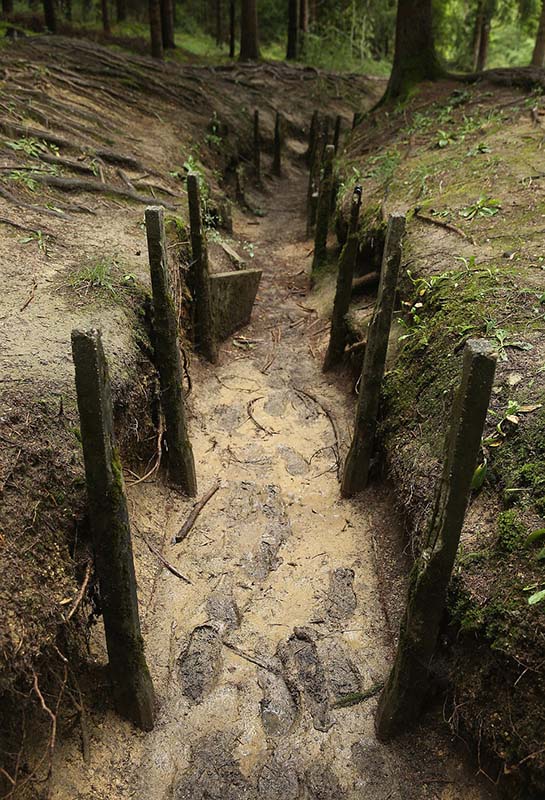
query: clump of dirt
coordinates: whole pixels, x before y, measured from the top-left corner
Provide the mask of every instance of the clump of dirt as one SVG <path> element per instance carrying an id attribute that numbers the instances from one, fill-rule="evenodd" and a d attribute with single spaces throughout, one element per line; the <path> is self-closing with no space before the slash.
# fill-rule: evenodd
<path id="1" fill-rule="evenodd" d="M 450 601 L 450 616 L 456 628 L 449 670 L 453 688 L 453 725 L 466 730 L 504 762 L 507 782 L 513 777 L 523 795 L 545 790 L 545 760 L 542 746 L 545 702 L 545 679 L 541 654 L 544 634 L 542 606 L 528 604 L 528 597 L 542 585 L 543 578 L 538 546 L 525 546 L 528 535 L 544 527 L 543 485 L 537 478 L 544 464 L 545 380 L 542 365 L 545 348 L 543 258 L 539 244 L 542 231 L 543 194 L 537 165 L 543 136 L 540 96 L 484 81 L 464 88 L 452 81 L 424 86 L 406 108 L 373 113 L 355 132 L 344 155 L 344 174 L 357 174 L 366 182 L 361 251 L 363 271 L 371 268 L 370 243 L 380 236 L 389 212 L 406 212 L 405 267 L 385 386 L 381 438 L 395 490 L 411 517 L 413 552 L 417 552 L 428 518 L 439 470 L 452 394 L 459 379 L 463 346 L 469 337 L 487 337 L 498 350 L 498 368 L 480 461 L 484 485 L 476 489 L 465 523 Z"/>

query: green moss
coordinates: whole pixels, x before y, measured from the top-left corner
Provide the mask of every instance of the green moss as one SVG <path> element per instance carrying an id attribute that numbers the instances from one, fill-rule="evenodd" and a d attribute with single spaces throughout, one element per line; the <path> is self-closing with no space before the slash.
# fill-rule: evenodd
<path id="1" fill-rule="evenodd" d="M 507 510 L 499 514 L 498 519 L 498 538 L 497 545 L 498 549 L 506 553 L 514 552 L 522 546 L 527 536 L 527 531 L 526 527 L 519 518 L 517 512 L 513 510 Z"/>

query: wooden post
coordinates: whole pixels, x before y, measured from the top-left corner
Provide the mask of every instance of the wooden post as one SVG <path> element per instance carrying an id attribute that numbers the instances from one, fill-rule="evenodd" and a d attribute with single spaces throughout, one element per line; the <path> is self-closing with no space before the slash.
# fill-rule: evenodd
<path id="1" fill-rule="evenodd" d="M 335 150 L 335 154 L 337 154 L 339 149 L 340 139 L 342 124 L 342 119 L 340 115 L 337 115 L 335 123 L 334 134 L 334 138 L 333 142 Z"/>
<path id="2" fill-rule="evenodd" d="M 442 474 L 437 488 L 434 507 L 423 550 L 411 573 L 406 612 L 402 623 L 395 662 L 380 699 L 375 722 L 378 738 L 387 739 L 406 730 L 419 716 L 428 684 L 429 667 L 435 650 L 450 581 L 471 489 L 472 481 L 494 380 L 496 358 L 491 344 L 484 340 L 469 340 L 465 347 L 461 382 L 452 410 L 450 428 L 446 441 Z"/>
<path id="3" fill-rule="evenodd" d="M 312 266 L 312 273 L 325 261 L 327 255 L 327 240 L 329 228 L 329 223 L 331 207 L 331 200 L 333 185 L 333 173 L 334 145 L 326 145 L 322 165 L 322 177 L 320 183 L 319 197 L 316 218 L 316 225 L 314 249 L 314 256 Z"/>
<path id="4" fill-rule="evenodd" d="M 329 343 L 323 366 L 323 372 L 327 371 L 340 362 L 345 349 L 347 336 L 346 315 L 349 309 L 352 291 L 352 284 L 358 249 L 358 224 L 361 205 L 362 188 L 358 185 L 354 191 L 352 201 L 350 222 L 347 240 L 344 246 L 339 259 L 336 291 L 332 315 Z"/>
<path id="5" fill-rule="evenodd" d="M 190 223 L 190 232 L 192 251 L 192 263 L 191 268 L 193 299 L 195 306 L 195 317 L 196 339 L 203 354 L 209 362 L 216 364 L 218 357 L 213 310 L 210 292 L 207 243 L 202 224 L 202 207 L 198 175 L 189 174 L 187 178 L 187 187 Z M 237 169 L 237 181 L 238 193 L 243 192 L 240 186 L 240 174 Z"/>
<path id="6" fill-rule="evenodd" d="M 254 114 L 253 137 L 254 149 L 254 169 L 256 181 L 260 186 L 262 182 L 261 175 L 261 146 L 260 123 L 260 119 L 259 110 L 255 109 Z"/>
<path id="7" fill-rule="evenodd" d="M 311 166 L 313 162 L 316 145 L 319 134 L 319 115 L 318 110 L 315 110 L 312 115 L 309 132 L 309 139 L 308 148 L 306 154 L 306 160 L 308 165 Z"/>
<path id="8" fill-rule="evenodd" d="M 360 112 L 354 112 L 353 116 L 352 129 L 353 130 L 356 128 L 360 121 Z"/>
<path id="9" fill-rule="evenodd" d="M 277 111 L 275 120 L 274 139 L 274 152 L 272 169 L 272 173 L 277 176 L 280 177 L 282 173 L 281 161 L 282 139 L 282 119 L 281 114 Z"/>
<path id="10" fill-rule="evenodd" d="M 161 390 L 161 404 L 165 420 L 166 438 L 168 449 L 168 469 L 171 480 L 182 488 L 188 495 L 193 496 L 197 493 L 197 486 L 192 448 L 189 439 L 186 422 L 176 316 L 169 284 L 164 227 L 163 209 L 159 207 L 148 207 L 145 213 L 146 229 L 153 300 L 153 306 L 156 365 L 159 373 Z"/>
<path id="11" fill-rule="evenodd" d="M 369 327 L 367 344 L 361 376 L 354 435 L 344 468 L 341 491 L 343 497 L 349 497 L 367 487 L 371 459 L 374 451 L 374 442 L 381 387 L 384 371 L 401 257 L 401 242 L 405 229 L 405 217 L 401 214 L 392 214 L 389 219 L 384 251 L 377 299 L 372 321 Z"/>
<path id="12" fill-rule="evenodd" d="M 110 383 L 100 332 L 95 330 L 85 332 L 74 330 L 72 334 L 72 348 L 89 507 L 89 513 L 96 568 L 99 581 L 101 603 L 115 704 L 117 712 L 144 730 L 152 730 L 154 721 L 154 691 L 145 658 L 139 620 L 137 592 L 129 521 L 121 465 L 115 444 Z"/>

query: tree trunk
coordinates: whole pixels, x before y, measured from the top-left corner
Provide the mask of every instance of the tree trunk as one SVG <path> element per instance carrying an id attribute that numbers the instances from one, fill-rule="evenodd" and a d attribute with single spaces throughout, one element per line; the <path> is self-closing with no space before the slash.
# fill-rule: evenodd
<path id="1" fill-rule="evenodd" d="M 303 34 L 308 32 L 309 26 L 309 11 L 308 0 L 300 0 L 299 17 L 299 26 L 300 30 Z"/>
<path id="2" fill-rule="evenodd" d="M 479 72 L 484 70 L 486 63 L 488 54 L 491 22 L 489 17 L 485 16 L 483 20 L 480 35 L 479 48 L 477 58 L 476 70 Z"/>
<path id="3" fill-rule="evenodd" d="M 127 16 L 127 9 L 126 0 L 116 0 L 116 16 L 117 22 L 122 22 L 126 20 Z"/>
<path id="4" fill-rule="evenodd" d="M 384 99 L 396 98 L 407 94 L 412 86 L 424 80 L 435 80 L 443 75 L 444 71 L 440 64 L 435 51 L 432 23 L 432 0 L 399 0 L 398 5 L 396 27 L 394 61 L 387 90 Z"/>
<path id="5" fill-rule="evenodd" d="M 13 14 L 13 0 L 2 0 L 2 13 L 4 17 L 9 16 L 12 12 Z"/>
<path id="6" fill-rule="evenodd" d="M 154 58 L 163 59 L 162 25 L 161 22 L 161 5 L 160 0 L 149 0 L 149 20 L 150 28 L 151 50 L 151 54 Z"/>
<path id="7" fill-rule="evenodd" d="M 288 0 L 288 29 L 287 52 L 286 56 L 287 60 L 297 60 L 298 51 L 298 33 L 299 17 L 298 0 Z"/>
<path id="8" fill-rule="evenodd" d="M 241 29 L 241 36 L 240 61 L 258 60 L 260 56 L 259 50 L 258 29 L 257 0 L 241 0 L 241 17 L 240 21 Z"/>
<path id="9" fill-rule="evenodd" d="M 173 0 L 160 0 L 161 16 L 161 28 L 163 49 L 173 49 L 176 47 L 174 29 L 174 9 Z"/>
<path id="10" fill-rule="evenodd" d="M 221 46 L 223 39 L 222 11 L 222 4 L 221 0 L 216 0 L 215 4 L 216 18 L 216 45 Z"/>
<path id="11" fill-rule="evenodd" d="M 55 4 L 55 0 L 43 0 L 44 15 L 46 28 L 51 32 L 55 34 L 57 30 L 56 13 Z"/>
<path id="12" fill-rule="evenodd" d="M 229 27 L 230 31 L 229 36 L 229 43 L 230 47 L 229 51 L 229 55 L 232 60 L 235 56 L 236 42 L 236 13 L 235 0 L 230 0 L 229 9 Z"/>
<path id="13" fill-rule="evenodd" d="M 472 67 L 473 71 L 477 70 L 478 59 L 481 39 L 482 30 L 484 19 L 484 4 L 483 0 L 480 0 L 477 7 L 476 12 L 474 27 L 472 46 Z"/>
<path id="14" fill-rule="evenodd" d="M 104 34 L 108 37 L 111 33 L 110 20 L 109 13 L 108 0 L 101 0 L 101 11 L 103 30 Z"/>
<path id="15" fill-rule="evenodd" d="M 543 0 L 539 24 L 536 40 L 531 62 L 531 66 L 543 67 L 545 62 L 545 0 Z"/>

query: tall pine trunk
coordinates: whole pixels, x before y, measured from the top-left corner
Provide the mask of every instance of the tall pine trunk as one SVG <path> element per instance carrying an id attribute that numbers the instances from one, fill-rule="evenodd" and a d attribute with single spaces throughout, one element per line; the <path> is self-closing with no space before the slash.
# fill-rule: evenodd
<path id="1" fill-rule="evenodd" d="M 216 45 L 221 46 L 223 39 L 223 23 L 222 8 L 222 4 L 221 0 L 215 0 L 215 6 L 216 28 Z"/>
<path id="2" fill-rule="evenodd" d="M 57 29 L 56 13 L 55 4 L 55 0 L 43 0 L 44 15 L 46 28 L 52 33 L 56 33 Z"/>
<path id="3" fill-rule="evenodd" d="M 491 22 L 489 17 L 485 16 L 482 23 L 480 34 L 479 46 L 477 56 L 476 69 L 478 72 L 483 71 L 486 65 L 488 54 Z"/>
<path id="4" fill-rule="evenodd" d="M 256 60 L 260 59 L 258 32 L 257 0 L 241 0 L 241 16 L 240 21 L 241 35 L 240 61 Z"/>
<path id="5" fill-rule="evenodd" d="M 163 49 L 174 49 L 176 46 L 175 42 L 174 21 L 174 7 L 173 0 L 160 0 L 161 18 L 161 29 Z"/>
<path id="6" fill-rule="evenodd" d="M 537 67 L 543 67 L 545 62 L 545 0 L 543 0 L 538 30 L 537 32 L 535 45 L 531 61 L 531 65 Z"/>
<path id="7" fill-rule="evenodd" d="M 297 59 L 298 51 L 298 39 L 299 15 L 298 0 L 288 0 L 288 29 L 287 52 L 286 56 L 287 60 L 293 60 Z"/>
<path id="8" fill-rule="evenodd" d="M 436 80 L 445 74 L 439 62 L 435 49 L 432 22 L 432 0 L 398 0 L 396 27 L 394 60 L 389 82 L 384 99 L 395 98 L 406 95 L 412 86 L 424 80 Z"/>
<path id="9" fill-rule="evenodd" d="M 308 32 L 309 26 L 309 9 L 308 0 L 300 0 L 300 4 L 299 25 L 300 30 L 303 34 Z"/>
<path id="10" fill-rule="evenodd" d="M 149 0 L 148 6 L 149 10 L 150 39 L 151 43 L 151 54 L 154 58 L 163 59 L 162 25 L 161 20 L 161 5 L 160 0 Z"/>
<path id="11" fill-rule="evenodd" d="M 229 55 L 232 60 L 235 56 L 236 44 L 236 13 L 235 0 L 230 0 L 229 7 Z"/>
<path id="12" fill-rule="evenodd" d="M 101 11 L 103 31 L 106 36 L 109 36 L 111 33 L 110 18 L 109 11 L 108 0 L 101 0 Z"/>
<path id="13" fill-rule="evenodd" d="M 127 16 L 127 7 L 126 0 L 116 0 L 116 16 L 117 22 L 122 22 L 126 20 Z"/>

